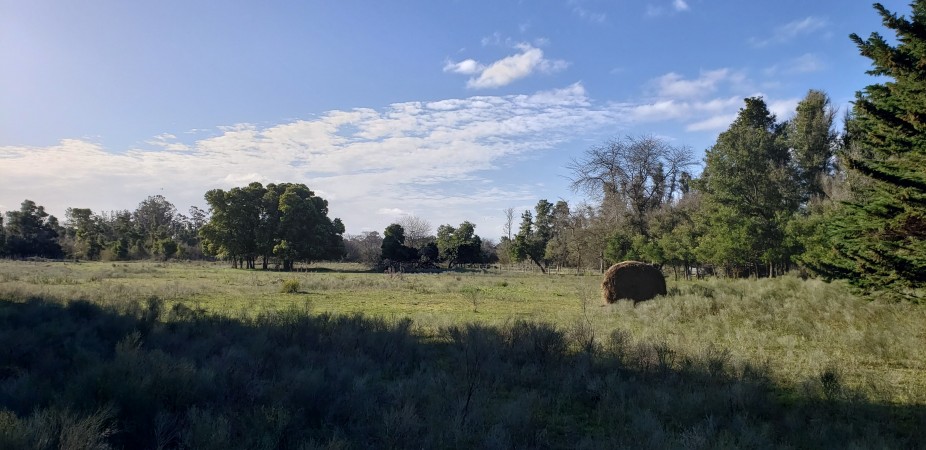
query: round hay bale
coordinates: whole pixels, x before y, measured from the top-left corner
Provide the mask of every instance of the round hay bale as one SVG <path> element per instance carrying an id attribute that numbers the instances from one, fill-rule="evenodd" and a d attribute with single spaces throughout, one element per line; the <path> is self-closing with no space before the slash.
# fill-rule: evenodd
<path id="1" fill-rule="evenodd" d="M 666 295 L 667 291 L 664 277 L 659 269 L 649 264 L 637 261 L 625 261 L 611 266 L 605 274 L 602 284 L 604 302 L 611 304 L 621 299 L 628 299 L 633 300 L 635 306 L 638 302 L 648 300 L 660 295 Z"/>

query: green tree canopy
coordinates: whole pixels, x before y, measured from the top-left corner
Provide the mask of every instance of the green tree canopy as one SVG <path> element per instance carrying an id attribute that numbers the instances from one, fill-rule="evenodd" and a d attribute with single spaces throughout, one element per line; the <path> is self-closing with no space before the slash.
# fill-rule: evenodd
<path id="1" fill-rule="evenodd" d="M 511 257 L 516 261 L 523 261 L 528 258 L 545 273 L 547 264 L 546 254 L 547 246 L 553 236 L 554 205 L 544 199 L 540 199 L 535 207 L 536 215 L 532 215 L 530 211 L 525 211 L 522 215 L 522 222 L 518 233 L 511 242 L 508 247 Z"/>
<path id="2" fill-rule="evenodd" d="M 758 273 L 758 264 L 762 262 L 772 266 L 787 262 L 788 258 L 783 246 L 785 225 L 799 206 L 798 178 L 784 138 L 784 126 L 778 123 L 761 98 L 747 98 L 736 119 L 727 131 L 720 134 L 715 145 L 706 151 L 705 166 L 698 184 L 703 196 L 703 206 L 699 223 L 703 226 L 703 237 L 697 249 L 702 260 L 731 269 L 749 267 Z"/>
<path id="3" fill-rule="evenodd" d="M 398 223 L 393 223 L 384 230 L 384 234 L 383 241 L 381 245 L 381 259 L 393 262 L 410 262 L 418 259 L 419 253 L 417 249 L 404 245 L 406 240 L 404 227 Z"/>
<path id="4" fill-rule="evenodd" d="M 59 225 L 55 216 L 48 214 L 43 207 L 28 199 L 23 201 L 19 211 L 10 211 L 6 213 L 6 230 L 7 250 L 8 254 L 14 257 L 29 257 L 36 256 L 48 258 L 59 258 L 64 255 L 57 240 Z"/>
<path id="5" fill-rule="evenodd" d="M 787 125 L 787 137 L 789 146 L 792 150 L 803 201 L 821 197 L 825 195 L 823 181 L 824 177 L 831 174 L 834 169 L 834 157 L 838 144 L 838 136 L 833 127 L 836 111 L 826 93 L 816 90 L 811 90 L 798 104 L 795 117 Z"/>
<path id="6" fill-rule="evenodd" d="M 211 216 L 209 221 L 200 231 L 206 249 L 211 253 L 231 257 L 236 265 L 240 258 L 249 268 L 253 268 L 257 256 L 263 256 L 266 268 L 266 258 L 273 256 L 279 258 L 285 270 L 291 270 L 295 261 L 313 261 L 339 258 L 344 252 L 343 238 L 344 226 L 339 219 L 329 220 L 327 201 L 317 196 L 303 184 L 270 184 L 265 187 L 255 182 L 243 188 L 234 188 L 228 192 L 218 189 L 207 192 L 205 197 L 210 206 Z"/>
<path id="7" fill-rule="evenodd" d="M 852 122 L 848 125 L 851 145 L 843 156 L 848 166 L 852 198 L 832 214 L 825 226 L 825 240 L 831 248 L 813 266 L 815 270 L 830 278 L 845 278 L 865 291 L 888 290 L 895 294 L 924 298 L 921 288 L 926 284 L 926 80 L 926 0 L 911 2 L 911 17 L 901 17 L 878 4 L 874 5 L 886 27 L 895 33 L 897 45 L 893 45 L 878 33 L 873 33 L 866 40 L 853 33 L 850 37 L 864 56 L 872 61 L 871 75 L 887 77 L 888 81 L 868 86 L 856 94 Z"/>
<path id="8" fill-rule="evenodd" d="M 448 264 L 448 269 L 456 265 L 482 262 L 482 248 L 481 238 L 474 233 L 475 225 L 465 220 L 459 227 L 455 228 L 449 224 L 439 226 L 437 234 L 437 240 L 436 244 L 438 249 L 440 258 Z"/>

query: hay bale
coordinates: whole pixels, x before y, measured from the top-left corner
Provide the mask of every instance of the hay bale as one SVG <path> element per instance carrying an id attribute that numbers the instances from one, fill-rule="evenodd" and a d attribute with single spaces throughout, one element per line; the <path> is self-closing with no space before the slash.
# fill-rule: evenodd
<path id="1" fill-rule="evenodd" d="M 626 261 L 611 266 L 606 272 L 602 283 L 603 299 L 610 304 L 622 299 L 628 299 L 633 300 L 635 306 L 638 302 L 651 299 L 658 295 L 666 295 L 667 291 L 664 277 L 660 270 L 652 265 L 636 261 Z"/>

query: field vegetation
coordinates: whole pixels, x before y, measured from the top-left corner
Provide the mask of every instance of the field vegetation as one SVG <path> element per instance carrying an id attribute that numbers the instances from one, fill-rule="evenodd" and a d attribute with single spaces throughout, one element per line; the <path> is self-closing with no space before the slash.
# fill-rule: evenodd
<path id="1" fill-rule="evenodd" d="M 0 263 L 0 448 L 667 448 L 912 448 L 926 443 L 926 310 L 913 303 L 857 298 L 846 285 L 790 277 L 756 280 L 669 281 L 669 295 L 633 306 L 629 301 L 606 306 L 600 299 L 600 277 L 461 271 L 432 274 L 371 273 L 351 265 L 315 265 L 301 273 L 232 270 L 223 265 L 179 263 Z"/>

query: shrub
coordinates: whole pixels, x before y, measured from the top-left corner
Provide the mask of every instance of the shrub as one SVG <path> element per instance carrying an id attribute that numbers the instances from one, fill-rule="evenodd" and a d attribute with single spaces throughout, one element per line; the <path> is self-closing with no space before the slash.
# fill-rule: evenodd
<path id="1" fill-rule="evenodd" d="M 287 279 L 289 280 L 284 280 L 281 289 L 281 293 L 298 293 L 300 290 L 300 282 L 295 279 Z"/>

